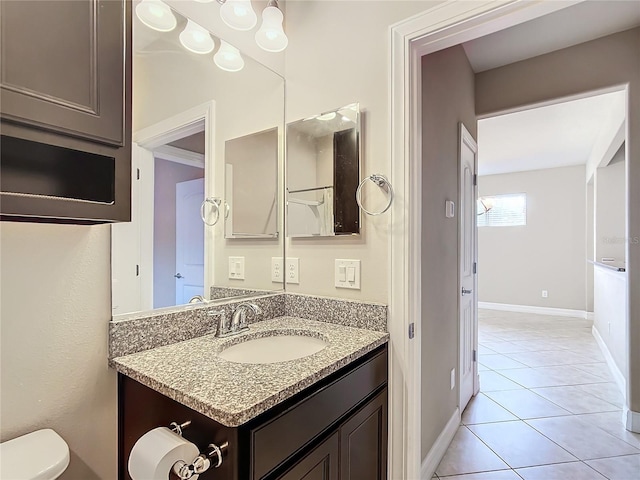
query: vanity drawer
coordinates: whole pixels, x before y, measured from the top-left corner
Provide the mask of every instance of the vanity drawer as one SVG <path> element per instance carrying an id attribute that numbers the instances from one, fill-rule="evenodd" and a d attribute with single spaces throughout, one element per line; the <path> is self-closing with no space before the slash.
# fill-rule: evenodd
<path id="1" fill-rule="evenodd" d="M 281 413 L 250 431 L 251 457 L 251 479 L 256 480 L 263 478 L 356 408 L 363 401 L 387 382 L 387 351 L 386 347 L 355 367 L 349 368 L 335 379 L 315 392 L 291 406 Z"/>

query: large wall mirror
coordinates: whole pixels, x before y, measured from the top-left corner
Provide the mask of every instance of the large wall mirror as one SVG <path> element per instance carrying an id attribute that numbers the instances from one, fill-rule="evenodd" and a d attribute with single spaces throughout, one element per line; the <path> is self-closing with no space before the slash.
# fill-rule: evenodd
<path id="1" fill-rule="evenodd" d="M 284 79 L 269 69 L 213 35 L 214 49 L 205 55 L 186 50 L 179 38 L 187 25 L 187 19 L 174 12 L 177 19 L 177 28 L 165 33 L 148 28 L 134 16 L 133 99 L 133 195 L 132 223 L 112 225 L 112 306 L 114 315 L 174 306 L 204 299 L 211 300 L 282 290 L 284 284 L 271 282 L 271 257 L 283 258 L 283 219 L 282 190 L 279 184 L 283 167 Z"/>
<path id="2" fill-rule="evenodd" d="M 361 211 L 356 202 L 356 192 L 360 179 L 360 116 L 359 105 L 355 103 L 335 110 L 287 124 L 287 227 L 288 237 L 310 237 L 360 234 Z"/>

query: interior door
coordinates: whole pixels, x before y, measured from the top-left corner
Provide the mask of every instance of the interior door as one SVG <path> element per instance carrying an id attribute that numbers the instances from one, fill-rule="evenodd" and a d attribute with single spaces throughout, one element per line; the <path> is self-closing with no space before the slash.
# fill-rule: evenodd
<path id="1" fill-rule="evenodd" d="M 464 125 L 460 124 L 460 162 L 459 179 L 460 183 L 459 214 L 459 334 L 460 341 L 459 350 L 459 376 L 460 412 L 464 410 L 472 396 L 478 392 L 479 388 L 477 369 L 477 320 L 478 316 L 477 305 L 477 224 L 476 220 L 477 178 L 477 144 Z"/>
<path id="2" fill-rule="evenodd" d="M 115 223 L 111 225 L 112 259 L 111 265 L 112 271 L 112 314 L 116 315 L 124 313 L 134 312 L 142 310 L 142 306 L 140 266 L 140 227 L 139 202 L 140 190 L 137 178 L 138 164 L 141 155 L 146 153 L 135 142 L 132 146 L 132 172 L 131 195 L 131 222 Z"/>
<path id="3" fill-rule="evenodd" d="M 204 178 L 181 182 L 176 184 L 176 271 L 175 275 L 176 287 L 176 305 L 186 304 L 193 296 L 199 295 L 204 296 L 204 224 L 200 216 L 200 208 L 204 198 Z"/>

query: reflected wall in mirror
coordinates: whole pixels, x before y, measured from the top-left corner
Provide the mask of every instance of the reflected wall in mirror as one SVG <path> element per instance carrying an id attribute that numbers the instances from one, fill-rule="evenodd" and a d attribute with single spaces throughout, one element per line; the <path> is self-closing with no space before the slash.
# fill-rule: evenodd
<path id="1" fill-rule="evenodd" d="M 277 180 L 278 158 L 278 132 L 275 127 L 264 131 L 226 141 L 225 148 L 225 210 L 225 224 L 226 238 L 273 238 L 278 236 L 278 197 Z"/>
<path id="2" fill-rule="evenodd" d="M 354 103 L 339 109 L 287 124 L 287 231 L 289 237 L 309 237 L 359 234 L 361 218 L 355 195 L 360 179 L 360 113 L 358 104 Z"/>
<path id="3" fill-rule="evenodd" d="M 207 54 L 196 54 L 185 49 L 178 39 L 188 20 L 173 11 L 178 20 L 177 28 L 170 32 L 162 33 L 148 28 L 134 16 L 132 223 L 112 225 L 112 306 L 114 315 L 185 304 L 194 298 L 214 299 L 260 294 L 282 289 L 284 284 L 271 281 L 271 259 L 283 257 L 283 241 L 276 233 L 282 230 L 282 204 L 276 199 L 283 190 L 277 185 L 283 168 L 284 79 L 238 50 L 240 70 L 232 72 L 218 67 L 214 58 L 223 42 L 212 35 L 216 49 Z M 255 174 L 244 173 L 243 168 L 230 160 L 234 170 L 232 192 L 225 192 L 225 149 L 234 145 L 233 139 L 252 138 L 260 132 L 269 132 L 270 143 L 261 157 L 270 161 L 271 174 L 260 178 L 265 194 L 273 205 L 263 209 L 259 218 L 242 215 L 242 199 L 255 192 Z M 225 238 L 225 199 L 231 200 L 233 222 L 247 232 L 268 232 L 270 238 Z"/>

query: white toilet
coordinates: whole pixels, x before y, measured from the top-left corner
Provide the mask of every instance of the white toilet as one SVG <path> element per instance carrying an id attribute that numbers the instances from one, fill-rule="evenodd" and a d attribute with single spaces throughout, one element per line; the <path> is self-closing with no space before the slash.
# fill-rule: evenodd
<path id="1" fill-rule="evenodd" d="M 67 443 L 52 429 L 42 429 L 13 439 L 0 444 L 0 480 L 53 480 L 59 477 L 68 466 L 70 457 Z"/>

